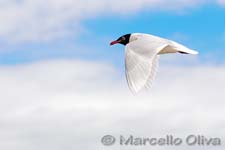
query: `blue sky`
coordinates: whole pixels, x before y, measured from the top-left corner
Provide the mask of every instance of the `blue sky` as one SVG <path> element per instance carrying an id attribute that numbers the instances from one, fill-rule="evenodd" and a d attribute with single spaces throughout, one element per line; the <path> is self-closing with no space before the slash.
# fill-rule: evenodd
<path id="1" fill-rule="evenodd" d="M 119 64 L 123 63 L 124 50 L 122 46 L 109 47 L 109 42 L 126 33 L 139 32 L 147 33 L 171 39 L 179 42 L 187 46 L 200 52 L 199 58 L 203 63 L 209 59 L 213 59 L 213 62 L 223 63 L 225 55 L 224 51 L 225 47 L 225 8 L 216 4 L 207 4 L 183 10 L 177 10 L 173 11 L 169 10 L 157 10 L 145 9 L 136 11 L 129 14 L 113 14 L 97 15 L 86 19 L 82 19 L 79 23 L 83 28 L 77 36 L 76 31 L 76 19 L 71 19 L 67 26 L 71 35 L 45 41 L 39 40 L 32 41 L 27 40 L 23 41 L 14 41 L 8 40 L 6 36 L 1 36 L 1 39 L 0 64 L 15 64 L 26 63 L 49 59 L 71 59 L 75 58 L 82 59 L 93 59 L 109 61 L 116 64 L 117 64 L 119 60 Z"/>

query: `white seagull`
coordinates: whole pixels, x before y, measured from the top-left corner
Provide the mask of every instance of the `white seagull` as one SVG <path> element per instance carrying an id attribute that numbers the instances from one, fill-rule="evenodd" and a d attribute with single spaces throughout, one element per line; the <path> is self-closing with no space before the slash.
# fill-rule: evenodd
<path id="1" fill-rule="evenodd" d="M 152 85 L 151 84 L 155 77 L 158 64 L 159 56 L 161 54 L 173 53 L 190 54 L 196 55 L 198 52 L 190 49 L 182 45 L 170 40 L 151 35 L 147 34 L 139 33 L 135 33 L 131 34 L 127 34 L 122 36 L 116 40 L 110 43 L 110 45 L 119 44 L 125 45 L 125 51 L 126 55 L 125 62 L 126 77 L 128 85 L 130 89 L 133 93 L 137 93 L 138 92 L 144 88 L 148 88 Z"/>

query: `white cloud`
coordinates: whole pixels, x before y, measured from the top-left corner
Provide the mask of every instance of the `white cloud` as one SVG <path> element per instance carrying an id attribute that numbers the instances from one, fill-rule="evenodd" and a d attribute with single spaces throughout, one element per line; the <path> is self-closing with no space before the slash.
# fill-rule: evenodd
<path id="1" fill-rule="evenodd" d="M 176 136 L 192 134 L 203 134 L 207 136 L 224 138 L 225 124 L 224 115 L 225 95 L 224 91 L 225 87 L 225 75 L 224 66 L 204 66 L 198 65 L 186 67 L 169 66 L 165 67 L 162 65 L 155 84 L 148 94 L 144 93 L 134 96 L 128 91 L 123 73 L 118 72 L 114 67 L 109 64 L 102 62 L 83 61 L 79 60 L 71 61 L 62 60 L 58 61 L 49 61 L 26 65 L 12 66 L 2 66 L 0 69 L 0 88 L 1 92 L 0 99 L 0 149 L 9 150 L 31 150 L 39 149 L 46 150 L 53 149 L 57 150 L 68 149 L 81 149 L 85 150 L 110 149 L 135 149 L 135 147 L 120 147 L 116 146 L 108 147 L 103 147 L 100 142 L 100 138 L 106 134 L 111 134 L 117 136 L 121 134 L 131 134 L 139 136 L 164 136 L 167 134 L 173 134 Z M 180 149 L 199 149 L 199 147 L 177 147 Z M 139 147 L 139 149 L 149 149 L 149 147 Z M 167 149 L 170 147 L 160 147 L 157 149 Z"/>
<path id="2" fill-rule="evenodd" d="M 223 6 L 225 5 L 225 0 L 218 0 L 218 3 Z"/>
<path id="3" fill-rule="evenodd" d="M 10 0 L 6 1 L 2 0 L 0 2 L 0 20 L 1 24 L 0 29 L 0 37 L 7 40 L 26 41 L 32 41 L 49 40 L 67 36 L 71 34 L 78 35 L 83 29 L 81 24 L 82 20 L 93 17 L 101 15 L 114 14 L 124 14 L 122 15 L 133 13 L 139 11 L 143 9 L 162 10 L 180 10 L 196 6 L 207 3 L 207 0 L 173 0 L 169 1 L 161 0 L 136 0 L 132 1 L 132 3 L 128 0 L 121 1 L 119 0 L 75 0 L 23 0 Z"/>

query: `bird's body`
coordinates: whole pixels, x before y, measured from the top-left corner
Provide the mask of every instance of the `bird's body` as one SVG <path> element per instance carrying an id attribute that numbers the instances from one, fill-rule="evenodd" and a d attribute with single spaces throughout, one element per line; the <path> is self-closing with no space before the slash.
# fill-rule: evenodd
<path id="1" fill-rule="evenodd" d="M 119 43 L 125 45 L 125 50 L 126 56 L 125 60 L 126 72 L 126 77 L 128 84 L 128 85 L 132 92 L 136 93 L 140 91 L 141 89 L 145 88 L 149 88 L 155 76 L 158 64 L 159 56 L 159 55 L 164 54 L 171 53 L 194 54 L 194 55 L 199 53 L 198 52 L 190 49 L 182 45 L 170 40 L 151 35 L 147 34 L 138 33 L 134 33 L 132 34 L 128 34 L 121 37 L 115 41 L 111 42 L 111 46 L 112 45 Z"/>

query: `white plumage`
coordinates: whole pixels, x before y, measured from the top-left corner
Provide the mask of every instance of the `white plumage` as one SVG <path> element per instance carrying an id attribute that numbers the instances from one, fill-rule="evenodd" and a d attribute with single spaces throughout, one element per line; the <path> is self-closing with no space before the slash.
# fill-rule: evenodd
<path id="1" fill-rule="evenodd" d="M 126 77 L 128 84 L 129 87 L 132 92 L 136 93 L 143 89 L 144 88 L 148 88 L 152 85 L 151 84 L 155 77 L 158 64 L 159 56 L 160 54 L 173 53 L 178 53 L 176 52 L 187 54 L 198 54 L 198 52 L 193 50 L 189 49 L 186 47 L 173 41 L 165 39 L 155 36 L 147 34 L 136 33 L 132 33 L 134 34 L 131 34 L 129 39 L 129 43 L 127 43 L 125 48 L 126 50 L 125 66 L 126 68 Z"/>

